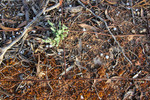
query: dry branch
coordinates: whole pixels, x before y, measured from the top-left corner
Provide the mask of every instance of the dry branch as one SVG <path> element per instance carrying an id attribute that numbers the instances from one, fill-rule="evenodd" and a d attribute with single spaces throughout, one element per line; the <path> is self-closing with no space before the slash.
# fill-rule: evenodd
<path id="1" fill-rule="evenodd" d="M 46 9 L 44 8 L 43 7 L 42 11 L 39 12 L 36 16 L 37 17 L 34 17 L 32 21 L 27 25 L 24 27 L 24 30 L 21 35 L 16 38 L 16 39 L 6 46 L 2 48 L 0 48 L 0 65 L 3 60 L 3 58 L 8 49 L 9 49 L 15 44 L 23 37 L 26 35 L 24 34 L 27 34 L 30 30 L 32 26 L 39 18 L 43 13 L 47 12 L 56 8 L 60 6 L 60 3 L 58 3 L 53 6 Z"/>

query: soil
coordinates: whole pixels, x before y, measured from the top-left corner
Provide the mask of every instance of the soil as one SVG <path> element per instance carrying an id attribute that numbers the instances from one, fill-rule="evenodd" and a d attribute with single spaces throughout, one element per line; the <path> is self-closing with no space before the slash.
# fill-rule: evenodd
<path id="1" fill-rule="evenodd" d="M 0 60 L 2 60 L 0 67 L 0 99 L 9 100 L 19 100 L 21 99 L 26 100 L 30 99 L 45 100 L 99 100 L 97 99 L 106 100 L 149 100 L 150 96 L 150 21 L 150 0 L 0 0 Z M 48 38 L 55 39 L 56 37 L 51 28 L 55 27 L 57 31 L 62 29 L 58 26 L 61 21 L 62 28 L 64 24 L 68 29 L 68 33 L 62 33 L 61 35 L 68 34 L 64 39 L 60 39 L 59 46 L 51 46 L 51 43 L 46 43 L 42 41 Z M 41 16 L 36 17 L 40 12 L 59 3 L 60 6 L 39 15 Z M 24 33 L 25 30 L 29 30 L 16 42 L 4 53 L 3 50 L 15 41 L 20 36 Z M 48 23 L 48 19 L 51 23 L 55 23 L 53 27 Z M 29 27 L 28 27 L 33 20 L 35 22 Z"/>

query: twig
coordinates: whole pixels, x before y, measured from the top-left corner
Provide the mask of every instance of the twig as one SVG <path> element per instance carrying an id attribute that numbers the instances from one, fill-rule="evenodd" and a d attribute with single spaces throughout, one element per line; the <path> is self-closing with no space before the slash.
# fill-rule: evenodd
<path id="1" fill-rule="evenodd" d="M 73 64 L 72 66 L 69 66 L 66 70 L 66 74 L 68 72 L 73 68 L 74 68 Z M 65 74 L 65 71 L 64 71 L 59 75 L 62 76 Z"/>
<path id="2" fill-rule="evenodd" d="M 100 19 L 105 25 L 109 33 L 110 33 L 114 40 L 116 42 L 120 49 L 123 55 L 130 63 L 132 66 L 132 63 L 129 59 L 125 54 L 123 51 L 123 50 L 119 43 L 116 39 L 116 38 L 110 30 L 110 29 L 107 24 L 105 20 L 104 22 L 104 19 L 96 15 L 93 11 L 89 9 L 81 2 L 79 1 L 81 0 L 78 0 L 79 3 L 90 12 L 96 17 Z"/>
<path id="3" fill-rule="evenodd" d="M 0 93 L 10 96 L 13 96 L 7 92 L 2 90 L 3 89 L 0 89 Z"/>
<path id="4" fill-rule="evenodd" d="M 40 54 L 38 52 L 38 63 L 36 67 L 36 71 L 37 69 L 36 74 L 40 79 L 39 75 L 40 73 Z"/>
<path id="5" fill-rule="evenodd" d="M 132 0 L 129 0 L 129 3 L 131 7 L 131 9 L 130 7 L 133 19 L 133 23 L 135 24 L 134 12 L 132 6 Z"/>
<path id="6" fill-rule="evenodd" d="M 95 90 L 97 95 L 99 99 L 99 100 L 103 100 L 102 99 L 99 95 L 99 94 L 95 85 L 94 86 Z"/>
<path id="7" fill-rule="evenodd" d="M 29 32 L 31 28 L 31 27 L 37 20 L 42 14 L 43 13 L 47 12 L 56 8 L 60 6 L 60 3 L 56 4 L 55 5 L 44 10 L 44 9 L 37 14 L 36 17 L 33 18 L 33 19 L 29 24 L 24 27 L 24 30 L 22 34 L 16 38 L 16 39 L 6 46 L 2 48 L 0 48 L 0 65 L 3 60 L 3 58 L 8 49 L 9 49 L 15 44 L 23 37 L 25 36 L 25 34 Z"/>
<path id="8" fill-rule="evenodd" d="M 47 82 L 47 83 L 51 90 L 51 92 L 49 93 L 50 95 L 53 91 L 53 89 L 51 85 L 50 86 L 50 81 Z M 48 81 L 47 70 L 48 66 L 47 68 L 46 66 L 46 78 Z M 50 97 L 50 96 L 49 95 L 49 97 Z M 49 100 L 49 99 L 48 98 L 48 100 Z"/>

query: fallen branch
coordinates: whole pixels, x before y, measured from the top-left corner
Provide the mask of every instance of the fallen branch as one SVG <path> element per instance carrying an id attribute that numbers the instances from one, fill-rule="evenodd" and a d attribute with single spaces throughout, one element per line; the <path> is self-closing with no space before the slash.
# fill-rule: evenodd
<path id="1" fill-rule="evenodd" d="M 3 60 L 3 58 L 8 49 L 9 49 L 15 44 L 23 37 L 26 35 L 24 34 L 27 34 L 31 29 L 33 24 L 38 20 L 40 16 L 46 12 L 47 12 L 56 8 L 60 6 L 60 3 L 58 3 L 53 6 L 46 9 L 44 7 L 43 10 L 39 12 L 36 16 L 37 17 L 34 17 L 32 21 L 27 25 L 24 27 L 24 30 L 21 35 L 16 38 L 16 39 L 6 46 L 2 48 L 0 48 L 0 65 Z"/>

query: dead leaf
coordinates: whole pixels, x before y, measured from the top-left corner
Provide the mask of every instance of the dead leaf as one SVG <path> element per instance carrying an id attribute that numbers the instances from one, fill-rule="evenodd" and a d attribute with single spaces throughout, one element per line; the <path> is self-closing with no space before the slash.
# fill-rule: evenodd
<path id="1" fill-rule="evenodd" d="M 141 64 L 138 60 L 135 64 L 137 66 L 141 66 Z"/>
<path id="2" fill-rule="evenodd" d="M 108 14 L 108 9 L 106 9 L 105 12 L 105 14 L 107 18 L 108 19 L 113 22 L 114 22 L 114 18 L 113 20 Z"/>
<path id="3" fill-rule="evenodd" d="M 21 28 L 12 28 L 3 26 L 0 22 L 0 27 L 2 30 L 9 31 L 17 31 Z"/>
<path id="4" fill-rule="evenodd" d="M 80 27 L 85 28 L 87 28 L 85 29 L 89 31 L 90 30 L 96 31 L 96 28 L 95 27 L 82 23 L 84 24 L 78 24 Z"/>
<path id="5" fill-rule="evenodd" d="M 111 80 L 116 80 L 122 78 L 119 76 L 114 76 L 112 77 L 105 82 L 107 83 L 111 83 L 113 81 Z"/>
<path id="6" fill-rule="evenodd" d="M 59 0 L 60 6 L 59 7 L 62 5 L 63 1 L 64 0 Z"/>
<path id="7" fill-rule="evenodd" d="M 74 7 L 66 7 L 65 10 L 70 12 L 73 13 L 77 13 L 82 11 L 83 9 L 83 7 L 81 6 L 78 6 Z"/>
<path id="8" fill-rule="evenodd" d="M 100 59 L 101 58 L 97 56 L 97 58 L 96 56 L 93 60 L 95 65 L 101 65 L 102 63 Z"/>
<path id="9" fill-rule="evenodd" d="M 89 4 L 89 0 L 81 0 L 83 4 L 84 3 L 85 5 Z"/>
<path id="10" fill-rule="evenodd" d="M 135 36 L 129 36 L 126 38 L 130 41 L 134 39 L 132 38 Z"/>
<path id="11" fill-rule="evenodd" d="M 106 0 L 106 2 L 113 5 L 117 4 L 118 0 Z"/>
<path id="12" fill-rule="evenodd" d="M 144 18 L 144 12 L 142 7 L 141 10 L 141 17 Z"/>
<path id="13" fill-rule="evenodd" d="M 38 75 L 39 79 L 43 77 L 45 74 L 44 72 L 40 72 Z"/>

